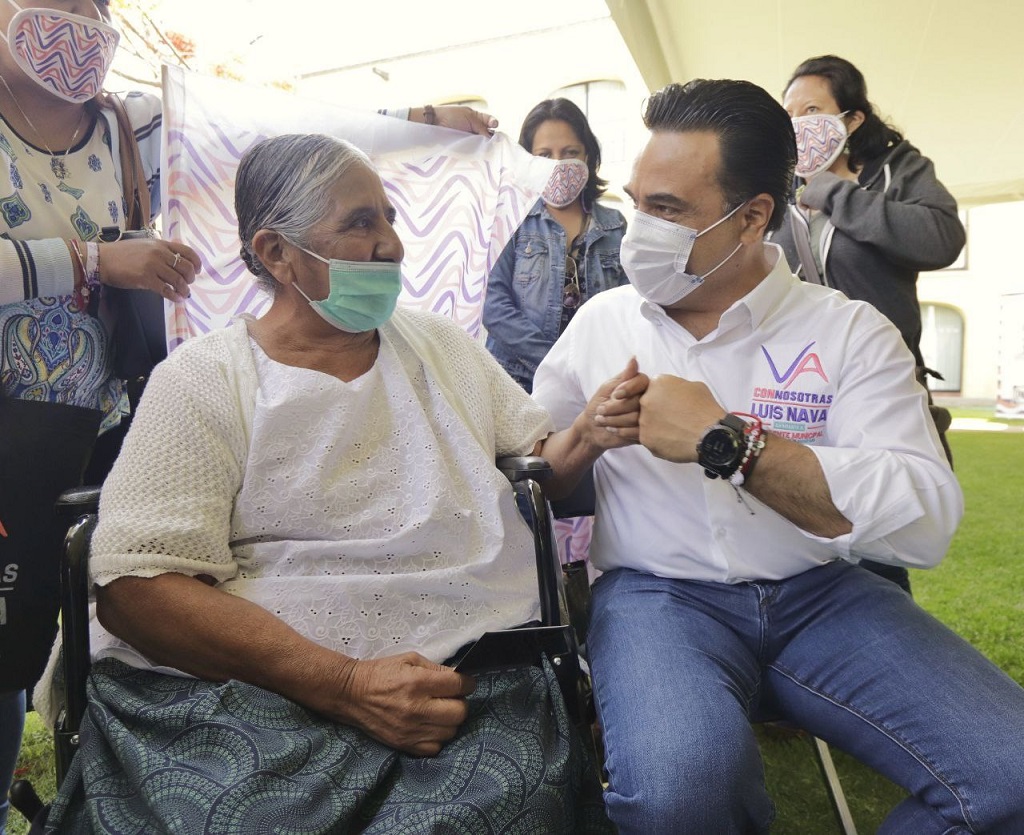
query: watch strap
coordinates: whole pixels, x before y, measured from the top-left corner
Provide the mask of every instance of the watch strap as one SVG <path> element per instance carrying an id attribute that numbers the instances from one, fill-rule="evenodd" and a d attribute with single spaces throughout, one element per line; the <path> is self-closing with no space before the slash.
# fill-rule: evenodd
<path id="1" fill-rule="evenodd" d="M 747 422 L 745 421 L 735 413 L 728 413 L 723 418 L 718 421 L 718 424 L 729 427 L 735 431 L 742 433 L 745 433 L 747 429 Z"/>

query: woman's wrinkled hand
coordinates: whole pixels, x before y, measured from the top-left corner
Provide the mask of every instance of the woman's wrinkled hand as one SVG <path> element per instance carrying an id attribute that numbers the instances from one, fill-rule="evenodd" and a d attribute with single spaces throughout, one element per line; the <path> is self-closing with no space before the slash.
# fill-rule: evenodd
<path id="1" fill-rule="evenodd" d="M 647 375 L 640 372 L 635 357 L 630 359 L 623 371 L 600 386 L 588 403 L 586 408 L 578 420 L 583 420 L 583 433 L 592 444 L 603 449 L 610 449 L 637 443 L 639 439 L 639 424 L 640 398 L 646 390 L 649 381 Z"/>
<path id="2" fill-rule="evenodd" d="M 99 244 L 99 266 L 101 284 L 122 289 L 148 289 L 174 302 L 185 300 L 190 294 L 190 287 L 202 266 L 201 260 L 195 250 L 183 243 L 150 238 L 139 238 Z"/>
<path id="3" fill-rule="evenodd" d="M 468 710 L 465 698 L 475 689 L 475 679 L 433 662 L 414 652 L 399 655 L 349 663 L 341 677 L 341 692 L 337 694 L 335 719 L 358 727 L 370 736 L 394 749 L 416 756 L 435 756 L 455 735 L 467 716 Z"/>

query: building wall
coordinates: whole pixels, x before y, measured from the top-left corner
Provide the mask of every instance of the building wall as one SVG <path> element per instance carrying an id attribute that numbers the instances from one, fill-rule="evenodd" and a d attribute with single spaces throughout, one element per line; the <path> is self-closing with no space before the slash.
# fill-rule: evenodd
<path id="1" fill-rule="evenodd" d="M 600 17 L 544 28 L 541 21 L 537 29 L 475 43 L 438 48 L 303 77 L 295 85 L 300 94 L 352 107 L 411 106 L 473 100 L 499 120 L 503 131 L 517 139 L 522 120 L 533 105 L 562 88 L 587 81 L 608 80 L 622 81 L 621 114 L 616 125 L 592 124 L 605 156 L 601 172 L 610 185 L 606 200 L 629 217 L 633 209 L 621 189 L 629 177 L 631 162 L 647 137 L 640 118 L 648 90 L 611 17 Z M 1007 203 L 973 208 L 969 214 L 966 267 L 922 274 L 919 284 L 920 301 L 950 307 L 964 316 L 961 397 L 994 400 L 998 387 L 1000 338 L 1002 296 L 1009 292 L 1024 293 L 1024 267 L 1009 258 L 1009 246 L 1024 225 L 1024 203 Z"/>
<path id="2" fill-rule="evenodd" d="M 641 117 L 643 103 L 648 91 L 632 58 L 611 18 L 607 16 L 471 44 L 441 48 L 299 79 L 297 89 L 300 94 L 354 107 L 413 106 L 479 99 L 487 105 L 483 109 L 500 119 L 500 130 L 517 139 L 523 118 L 535 104 L 564 87 L 593 80 L 614 80 L 623 82 L 621 138 L 591 124 L 602 146 L 602 176 L 610 182 L 609 199 L 625 199 L 620 189 L 627 180 L 631 163 L 646 136 Z"/>
<path id="3" fill-rule="evenodd" d="M 1003 295 L 1024 293 L 1024 263 L 1011 257 L 1010 248 L 1024 226 L 1024 202 L 994 204 L 972 208 L 967 214 L 968 239 L 965 269 L 950 269 L 922 274 L 919 280 L 919 297 L 922 303 L 947 305 L 959 311 L 964 319 L 963 371 L 961 397 L 994 401 L 999 385 L 1000 347 L 1001 339 L 1005 341 L 1007 331 L 1024 327 L 1024 323 L 1005 320 L 1003 308 Z"/>

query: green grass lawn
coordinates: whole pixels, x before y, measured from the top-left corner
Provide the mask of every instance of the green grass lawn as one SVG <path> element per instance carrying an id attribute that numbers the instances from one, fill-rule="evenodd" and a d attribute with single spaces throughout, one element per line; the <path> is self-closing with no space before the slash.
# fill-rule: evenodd
<path id="1" fill-rule="evenodd" d="M 1024 503 L 1024 433 L 956 432 L 950 434 L 957 472 L 966 496 L 967 512 L 945 561 L 935 570 L 911 573 L 916 600 L 925 608 L 968 639 L 1019 682 L 1024 683 L 1024 572 L 1020 566 L 1024 551 L 1024 537 L 1020 525 Z M 768 786 L 779 810 L 774 831 L 778 835 L 818 835 L 835 829 L 828 802 L 808 741 L 763 730 L 760 736 Z M 875 831 L 889 810 L 905 795 L 902 790 L 841 752 L 832 751 L 859 831 L 866 834 Z M 32 779 L 45 799 L 54 795 L 51 739 L 34 713 L 30 715 L 22 751 L 21 772 Z M 8 832 L 21 835 L 28 829 L 13 811 Z"/>
<path id="2" fill-rule="evenodd" d="M 1013 427 L 1024 428 L 1024 418 L 999 416 L 996 415 L 994 406 L 955 406 L 948 408 L 953 418 L 968 418 L 985 420 L 990 422 L 1007 424 Z M 937 400 L 938 405 L 943 405 L 941 400 Z"/>
<path id="3" fill-rule="evenodd" d="M 950 433 L 956 471 L 966 498 L 966 513 L 945 560 L 934 570 L 911 572 L 915 599 L 926 609 L 966 638 L 1019 682 L 1024 685 L 1024 535 L 1019 524 L 1024 511 L 1024 433 L 964 432 Z M 824 788 L 807 740 L 760 735 L 768 785 L 779 811 L 774 832 L 780 835 L 815 835 L 836 830 Z M 832 751 L 859 833 L 873 833 L 893 806 L 905 795 L 902 789 L 836 749 Z"/>

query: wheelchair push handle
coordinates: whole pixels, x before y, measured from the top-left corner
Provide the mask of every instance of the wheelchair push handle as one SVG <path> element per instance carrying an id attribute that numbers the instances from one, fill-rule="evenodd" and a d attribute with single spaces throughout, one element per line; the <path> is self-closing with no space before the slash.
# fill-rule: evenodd
<path id="1" fill-rule="evenodd" d="M 55 507 L 59 516 L 69 525 L 76 519 L 83 515 L 93 514 L 97 513 L 100 494 L 100 486 L 85 486 L 65 490 L 58 498 Z"/>

